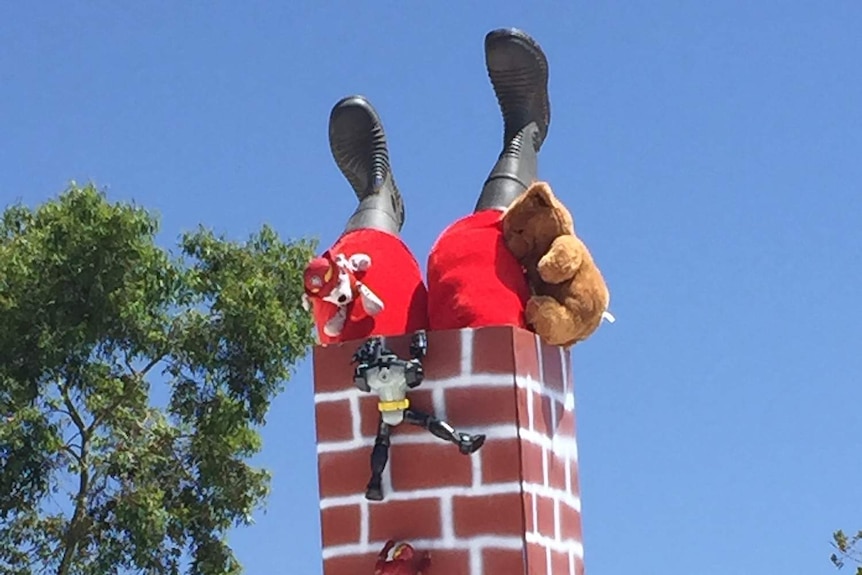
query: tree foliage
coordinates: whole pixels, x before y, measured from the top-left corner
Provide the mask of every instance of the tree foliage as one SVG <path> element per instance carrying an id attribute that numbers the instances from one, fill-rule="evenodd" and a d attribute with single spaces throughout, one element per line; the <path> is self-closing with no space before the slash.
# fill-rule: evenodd
<path id="1" fill-rule="evenodd" d="M 285 243 L 267 226 L 243 243 L 227 241 L 202 228 L 184 235 L 175 254 L 156 245 L 157 221 L 149 212 L 133 205 L 109 202 L 95 187 L 72 185 L 59 198 L 32 209 L 17 204 L 4 210 L 0 224 L 0 572 L 18 575 L 42 573 L 101 575 L 119 572 L 204 575 L 240 573 L 240 566 L 224 538 L 230 527 L 246 524 L 268 494 L 268 472 L 250 466 L 246 460 L 262 448 L 258 428 L 264 423 L 270 402 L 313 342 L 311 317 L 301 307 L 301 271 L 316 247 L 307 239 Z"/>
<path id="2" fill-rule="evenodd" d="M 856 564 L 856 575 L 862 575 L 862 541 L 862 529 L 853 535 L 849 536 L 839 529 L 833 535 L 833 540 L 832 544 L 835 550 L 831 557 L 833 564 L 840 569 L 844 567 L 848 561 Z"/>

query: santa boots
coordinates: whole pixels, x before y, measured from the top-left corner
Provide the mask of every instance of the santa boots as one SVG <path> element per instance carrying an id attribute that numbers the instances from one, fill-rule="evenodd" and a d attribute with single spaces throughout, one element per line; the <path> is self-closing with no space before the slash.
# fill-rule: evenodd
<path id="1" fill-rule="evenodd" d="M 550 108 L 548 92 L 548 64 L 545 56 L 538 44 L 528 34 L 516 29 L 501 29 L 490 32 L 485 39 L 486 67 L 504 119 L 504 137 L 503 150 L 485 183 L 475 210 L 504 209 L 537 179 L 537 155 L 546 136 L 550 121 Z"/>
<path id="2" fill-rule="evenodd" d="M 330 115 L 329 130 L 330 147 L 336 163 L 353 188 L 360 204 L 348 221 L 345 231 L 366 228 L 372 228 L 396 234 L 400 232 L 405 216 L 402 198 L 397 188 L 391 172 L 386 139 L 381 121 L 373 106 L 363 96 L 350 96 L 339 101 L 334 107 Z"/>

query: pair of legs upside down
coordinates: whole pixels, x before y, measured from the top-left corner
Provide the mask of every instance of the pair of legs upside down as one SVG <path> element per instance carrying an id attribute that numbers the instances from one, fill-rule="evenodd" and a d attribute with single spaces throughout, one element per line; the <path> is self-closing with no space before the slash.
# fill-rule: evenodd
<path id="1" fill-rule="evenodd" d="M 305 289 L 322 343 L 333 343 L 375 336 L 400 335 L 422 329 L 438 330 L 499 325 L 526 327 L 523 312 L 531 293 L 522 269 L 503 242 L 500 220 L 505 209 L 537 179 L 537 156 L 547 134 L 550 121 L 547 59 L 538 44 L 524 32 L 512 28 L 492 31 L 485 38 L 486 67 L 504 120 L 503 148 L 483 186 L 473 213 L 451 224 L 438 238 L 428 258 L 426 286 L 416 259 L 399 237 L 405 218 L 404 202 L 393 177 L 386 138 L 381 119 L 371 103 L 360 95 L 339 100 L 331 112 L 329 127 L 330 146 L 336 163 L 354 190 L 359 202 L 340 238 L 305 270 Z"/>

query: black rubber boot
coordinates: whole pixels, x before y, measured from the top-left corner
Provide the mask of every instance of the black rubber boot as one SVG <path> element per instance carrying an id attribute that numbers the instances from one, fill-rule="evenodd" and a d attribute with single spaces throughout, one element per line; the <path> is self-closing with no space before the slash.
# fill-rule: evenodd
<path id="1" fill-rule="evenodd" d="M 490 32 L 485 39 L 485 54 L 488 73 L 503 116 L 504 124 L 503 150 L 484 185 L 475 210 L 504 209 L 537 179 L 537 155 L 547 135 L 550 122 L 550 105 L 548 91 L 548 65 L 546 57 L 538 44 L 528 34 L 516 29 L 501 29 Z"/>
<path id="2" fill-rule="evenodd" d="M 372 228 L 398 234 L 402 228 L 405 216 L 403 202 L 392 175 L 386 139 L 381 120 L 372 105 L 363 96 L 350 96 L 339 101 L 332 110 L 329 123 L 329 137 L 331 150 L 337 165 L 353 188 L 360 204 L 348 221 L 345 231 L 363 228 Z"/>

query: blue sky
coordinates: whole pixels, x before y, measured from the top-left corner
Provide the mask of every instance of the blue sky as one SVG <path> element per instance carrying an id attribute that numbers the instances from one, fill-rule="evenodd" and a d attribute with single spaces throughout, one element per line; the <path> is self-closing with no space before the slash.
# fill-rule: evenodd
<path id="1" fill-rule="evenodd" d="M 862 5 L 857 2 L 497 2 L 493 3 L 345 2 L 126 3 L 74 2 L 4 3 L 0 15 L 0 205 L 20 200 L 32 205 L 57 195 L 69 180 L 95 181 L 115 200 L 134 200 L 162 214 L 164 246 L 201 222 L 240 240 L 266 222 L 286 237 L 318 236 L 324 244 L 334 240 L 356 201 L 328 153 L 327 124 L 330 107 L 345 94 L 364 93 L 376 104 L 388 131 L 395 174 L 408 208 L 404 236 L 422 261 L 436 236 L 449 222 L 469 211 L 501 145 L 501 120 L 483 65 L 482 40 L 488 29 L 519 25 L 540 40 L 550 59 L 552 122 L 539 170 L 573 211 L 580 235 L 588 242 L 610 285 L 616 322 L 574 349 L 587 571 L 596 574 L 829 574 L 830 531 L 862 528 L 859 425 L 862 400 L 862 304 L 862 78 Z M 266 513 L 230 538 L 250 574 L 320 573 L 311 371 L 306 361 L 273 406 L 260 461 L 276 475 Z"/>

